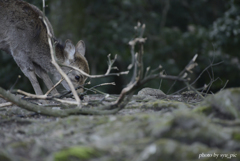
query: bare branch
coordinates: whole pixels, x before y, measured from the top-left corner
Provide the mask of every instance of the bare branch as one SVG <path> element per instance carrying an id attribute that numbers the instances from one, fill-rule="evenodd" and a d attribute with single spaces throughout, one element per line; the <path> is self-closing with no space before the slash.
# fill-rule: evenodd
<path id="1" fill-rule="evenodd" d="M 108 56 L 108 69 L 106 73 L 105 74 L 105 75 L 109 75 L 111 70 L 113 69 L 112 65 L 114 64 L 117 58 L 117 55 L 115 55 L 115 57 L 112 61 L 110 57 L 112 56 L 111 55 L 110 53 Z M 115 69 L 116 69 L 116 68 L 115 67 Z"/>
<path id="2" fill-rule="evenodd" d="M 76 67 L 63 64 L 60 65 L 65 66 L 73 69 L 79 72 L 83 75 L 90 78 L 101 78 L 111 76 L 116 76 L 125 75 L 129 73 L 129 71 L 127 71 L 116 73 L 110 73 L 106 72 L 106 74 L 102 75 L 90 75 L 86 73 L 82 70 L 77 68 Z"/>
<path id="3" fill-rule="evenodd" d="M 45 108 L 45 107 L 33 104 L 21 99 L 20 97 L 12 94 L 8 91 L 6 91 L 2 88 L 0 86 L 0 94 L 5 98 L 11 102 L 18 105 L 20 107 L 27 110 L 35 112 L 39 114 L 56 117 L 66 117 L 70 115 L 90 114 L 95 115 L 102 115 L 113 114 L 119 111 L 119 109 L 109 110 L 108 111 L 104 110 L 100 111 L 95 109 L 81 109 L 77 108 L 71 109 L 61 110 L 57 110 L 49 108 Z"/>
<path id="4" fill-rule="evenodd" d="M 49 95 L 49 93 L 59 85 L 64 79 L 62 77 L 52 88 L 47 91 L 45 95 Z"/>
<path id="5" fill-rule="evenodd" d="M 220 91 L 223 91 L 221 90 L 225 89 L 226 85 L 228 84 L 229 80 L 227 80 L 223 87 L 222 87 Z"/>
<path id="6" fill-rule="evenodd" d="M 10 102 L 6 102 L 8 103 L 2 103 L 0 104 L 0 108 L 9 106 L 14 105 Z"/>
<path id="7" fill-rule="evenodd" d="M 197 80 L 199 80 L 203 73 L 209 69 L 209 68 L 219 65 L 223 63 L 223 61 L 213 64 L 212 63 L 204 69 L 194 81 L 190 83 L 191 86 L 197 82 Z M 181 89 L 171 94 L 173 94 L 173 95 L 182 91 L 186 89 L 188 87 L 185 87 Z"/>
<path id="8" fill-rule="evenodd" d="M 193 58 L 191 60 L 179 74 L 178 76 L 183 78 L 187 77 L 187 72 L 192 73 L 192 69 L 196 67 L 197 66 L 197 62 L 196 64 L 195 62 L 198 56 L 198 54 L 195 54 Z M 176 83 L 176 79 L 169 89 L 167 93 L 169 93 L 173 87 Z"/>
<path id="9" fill-rule="evenodd" d="M 77 103 L 78 107 L 82 108 L 81 107 L 81 101 L 72 83 L 66 74 L 67 73 L 64 73 L 57 63 L 55 59 L 55 52 L 53 48 L 53 44 L 51 40 L 52 35 L 51 33 L 45 17 L 42 18 L 42 19 L 45 25 L 47 30 L 48 40 L 50 51 L 51 55 L 52 63 L 56 68 L 63 78 L 65 79 L 69 86 Z M 43 8 L 45 8 L 45 0 L 43 0 Z"/>
<path id="10" fill-rule="evenodd" d="M 17 93 L 19 93 L 31 98 L 40 99 L 46 99 L 49 97 L 45 94 L 46 95 L 37 95 L 26 92 L 21 90 L 17 90 Z"/>

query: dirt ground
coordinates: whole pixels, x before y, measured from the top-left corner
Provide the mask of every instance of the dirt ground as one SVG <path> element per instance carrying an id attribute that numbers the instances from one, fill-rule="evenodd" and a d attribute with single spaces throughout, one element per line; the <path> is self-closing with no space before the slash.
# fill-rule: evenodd
<path id="1" fill-rule="evenodd" d="M 141 94 L 134 96 L 124 109 L 114 115 L 104 115 L 100 116 L 86 115 L 78 115 L 61 118 L 41 115 L 34 112 L 28 111 L 15 105 L 0 108 L 0 161 L 69 161 L 84 160 L 97 161 L 116 160 L 123 161 L 127 160 L 140 161 L 177 160 L 183 161 L 190 160 L 240 160 L 240 124 L 239 117 L 240 103 L 238 98 L 240 98 L 240 88 L 227 89 L 214 95 L 207 96 L 203 99 L 192 92 L 186 92 L 181 95 L 168 96 L 162 95 Z M 117 96 L 115 95 L 101 102 L 103 95 L 89 95 L 85 97 L 85 104 L 84 108 L 91 108 L 92 105 L 101 104 L 108 104 L 113 102 Z M 8 102 L 0 97 L 0 104 Z M 51 107 L 59 110 L 59 108 Z"/>

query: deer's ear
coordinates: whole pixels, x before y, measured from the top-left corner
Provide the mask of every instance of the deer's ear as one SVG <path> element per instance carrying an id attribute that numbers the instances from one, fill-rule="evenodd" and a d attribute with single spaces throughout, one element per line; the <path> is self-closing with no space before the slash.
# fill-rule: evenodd
<path id="1" fill-rule="evenodd" d="M 83 40 L 81 40 L 77 43 L 76 48 L 76 52 L 77 54 L 81 54 L 83 57 L 85 54 L 86 49 L 85 44 Z"/>
<path id="2" fill-rule="evenodd" d="M 67 59 L 67 60 L 72 61 L 70 60 L 74 60 L 75 48 L 74 44 L 69 40 L 67 40 L 65 41 L 64 54 Z"/>

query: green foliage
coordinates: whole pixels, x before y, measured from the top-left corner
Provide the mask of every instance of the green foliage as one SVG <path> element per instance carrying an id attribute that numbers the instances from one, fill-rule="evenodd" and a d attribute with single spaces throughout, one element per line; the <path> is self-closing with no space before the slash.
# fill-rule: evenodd
<path id="1" fill-rule="evenodd" d="M 239 43 L 240 37 L 239 39 L 240 31 L 240 5 L 239 3 L 235 3 L 235 1 L 231 0 L 229 9 L 224 13 L 223 17 L 218 18 L 213 24 L 212 31 L 211 29 L 210 35 L 211 37 L 214 41 L 217 46 L 217 48 L 219 48 L 223 50 L 223 52 L 234 51 L 231 55 L 236 55 L 238 50 Z"/>
<path id="2" fill-rule="evenodd" d="M 222 68 L 218 68 L 215 72 L 221 78 L 230 80 L 230 82 L 229 86 L 239 86 L 239 83 L 240 75 L 238 74 L 240 69 L 239 58 L 239 54 L 240 32 L 240 5 L 239 1 L 231 0 L 230 0 L 228 4 L 228 8 L 222 17 L 218 18 L 213 24 L 209 32 L 210 37 L 212 42 L 214 42 L 215 47 L 217 51 L 215 56 L 224 61 Z"/>

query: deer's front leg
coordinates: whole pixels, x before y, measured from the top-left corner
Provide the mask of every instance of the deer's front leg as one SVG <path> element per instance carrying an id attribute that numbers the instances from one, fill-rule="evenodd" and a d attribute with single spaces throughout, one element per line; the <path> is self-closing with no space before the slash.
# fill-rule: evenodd
<path id="1" fill-rule="evenodd" d="M 40 86 L 36 76 L 34 66 L 32 62 L 29 58 L 23 55 L 25 54 L 16 54 L 16 55 L 12 57 L 14 58 L 17 64 L 20 68 L 24 74 L 30 81 L 33 87 L 36 94 L 38 95 L 42 95 L 43 93 Z"/>

